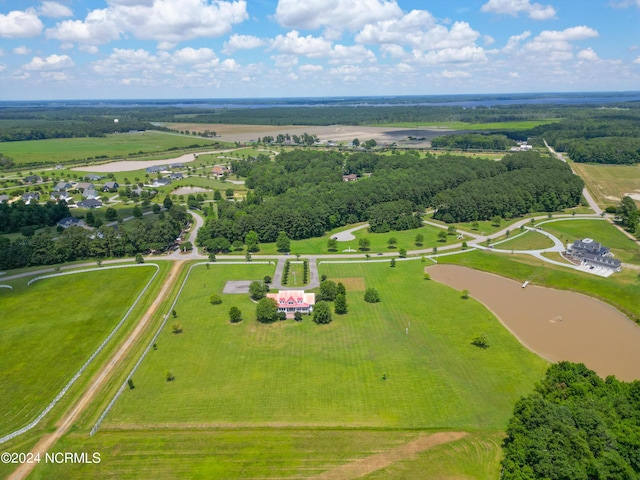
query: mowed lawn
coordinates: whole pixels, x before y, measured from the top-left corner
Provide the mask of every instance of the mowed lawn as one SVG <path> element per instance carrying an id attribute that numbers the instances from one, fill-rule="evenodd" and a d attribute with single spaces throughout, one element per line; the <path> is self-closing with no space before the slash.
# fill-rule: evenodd
<path id="1" fill-rule="evenodd" d="M 623 196 L 631 194 L 639 195 L 636 199 L 636 203 L 640 206 L 640 165 L 598 165 L 572 162 L 571 165 L 577 174 L 581 176 L 598 204 L 603 207 L 611 205 L 618 205 Z"/>
<path id="2" fill-rule="evenodd" d="M 103 424 L 105 429 L 135 425 L 249 427 L 328 426 L 339 427 L 481 429 L 504 429 L 517 398 L 529 392 L 541 377 L 548 363 L 522 347 L 483 306 L 472 299 L 462 300 L 459 292 L 423 278 L 424 262 L 409 261 L 390 268 L 388 263 L 322 264 L 319 272 L 359 288 L 348 292 L 349 313 L 324 326 L 315 325 L 308 316 L 300 323 L 291 320 L 265 325 L 255 322 L 255 308 L 246 295 L 223 295 L 223 305 L 209 305 L 210 294 L 221 293 L 227 279 L 254 280 L 273 273 L 273 267 L 212 265 L 195 268 L 176 306 L 177 319 L 171 320 L 134 377 L 135 389 L 126 391 Z M 362 285 L 379 289 L 383 301 L 372 305 L 363 301 Z M 242 310 L 245 321 L 231 325 L 226 314 L 234 304 Z M 492 346 L 483 350 L 470 344 L 479 333 L 486 333 Z M 171 323 L 180 321 L 184 333 L 172 334 Z M 173 382 L 165 381 L 166 369 L 176 375 Z"/>
<path id="3" fill-rule="evenodd" d="M 91 158 L 98 156 L 105 155 L 111 158 L 136 154 L 140 152 L 149 153 L 164 151 L 172 147 L 185 147 L 195 144 L 204 144 L 215 143 L 211 140 L 199 137 L 190 138 L 176 135 L 171 135 L 150 131 L 145 132 L 114 134 L 95 138 L 91 137 L 37 140 L 14 142 L 5 142 L 2 147 L 3 154 L 13 159 L 17 165 L 36 163 L 54 163 Z"/>
<path id="4" fill-rule="evenodd" d="M 0 437 L 29 423 L 50 403 L 123 317 L 129 307 L 155 272 L 155 268 L 126 268 L 82 273 L 41 280 L 18 292 L 0 288 L 0 309 L 2 320 L 2 334 L 0 338 L 0 384 L 2 388 L 2 414 L 0 418 Z"/>

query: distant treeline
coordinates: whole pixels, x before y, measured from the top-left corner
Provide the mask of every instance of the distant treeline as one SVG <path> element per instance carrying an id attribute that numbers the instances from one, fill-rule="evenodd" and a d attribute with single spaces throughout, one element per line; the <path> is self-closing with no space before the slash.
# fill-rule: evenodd
<path id="1" fill-rule="evenodd" d="M 449 155 L 420 157 L 411 153 L 386 155 L 362 152 L 346 155 L 336 152 L 298 150 L 279 154 L 274 162 L 265 156 L 232 161 L 232 171 L 247 177 L 246 186 L 251 189 L 244 202 L 219 201 L 217 217 L 209 217 L 205 226 L 199 231 L 198 242 L 206 246 L 208 241 L 223 238 L 230 242 L 244 239 L 249 230 L 257 232 L 260 242 L 274 242 L 282 230 L 293 240 L 321 236 L 330 229 L 367 220 L 375 232 L 416 228 L 421 225 L 421 212 L 428 207 L 438 207 L 436 217 L 448 221 L 491 219 L 494 215 L 513 216 L 539 210 L 552 211 L 579 203 L 582 182 L 564 163 L 532 152 L 510 153 L 500 162 Z M 354 182 L 344 182 L 342 176 L 346 172 L 365 176 Z M 466 201 L 461 192 L 473 198 L 473 202 Z"/>
<path id="2" fill-rule="evenodd" d="M 486 150 L 508 150 L 511 146 L 515 146 L 516 142 L 505 135 L 499 134 L 453 134 L 434 138 L 430 141 L 433 148 L 445 148 L 461 150 L 477 149 Z"/>
<path id="3" fill-rule="evenodd" d="M 573 161 L 612 164 L 631 164 L 640 163 L 640 108 L 625 110 L 594 110 L 589 117 L 569 119 L 553 124 L 542 126 L 532 130 L 531 134 L 543 138 L 558 151 L 566 152 Z"/>
<path id="4" fill-rule="evenodd" d="M 501 478 L 508 480 L 560 479 L 575 480 L 604 479 L 640 479 L 640 381 L 625 383 L 613 377 L 601 378 L 582 364 L 560 362 L 549 367 L 546 376 L 532 394 L 519 400 L 507 428 L 507 437 L 504 441 Z"/>
<path id="5" fill-rule="evenodd" d="M 0 233 L 8 233 L 19 232 L 25 227 L 31 227 L 38 228 L 48 226 L 54 226 L 60 220 L 70 215 L 68 207 L 64 201 L 59 203 L 50 201 L 43 205 L 37 204 L 26 204 L 21 200 L 9 204 L 5 203 L 0 203 Z"/>
<path id="6" fill-rule="evenodd" d="M 163 251 L 173 244 L 187 223 L 189 216 L 184 207 L 173 205 L 168 213 L 161 212 L 158 216 L 158 220 L 150 222 L 135 221 L 134 228 L 129 232 L 104 225 L 93 231 L 78 227 L 71 227 L 56 235 L 56 240 L 48 231 L 31 237 L 22 237 L 11 241 L 5 237 L 0 237 L 0 269 L 11 269 L 29 266 L 47 265 L 89 258 L 103 258 L 133 256 L 139 253 L 147 253 L 151 251 Z"/>

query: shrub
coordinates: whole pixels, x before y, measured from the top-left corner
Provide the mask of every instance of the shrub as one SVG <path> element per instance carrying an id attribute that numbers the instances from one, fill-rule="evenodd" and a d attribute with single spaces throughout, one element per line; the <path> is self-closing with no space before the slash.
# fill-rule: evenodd
<path id="1" fill-rule="evenodd" d="M 212 294 L 210 298 L 210 303 L 213 305 L 218 305 L 222 303 L 222 298 L 220 295 L 216 294 Z"/>
<path id="2" fill-rule="evenodd" d="M 231 323 L 237 323 L 241 321 L 242 321 L 242 314 L 238 307 L 234 306 L 232 306 L 229 311 L 229 318 Z"/>
<path id="3" fill-rule="evenodd" d="M 331 311 L 329 306 L 329 302 L 321 301 L 315 304 L 313 315 L 313 321 L 318 324 L 326 324 L 331 323 L 332 319 Z"/>
<path id="4" fill-rule="evenodd" d="M 374 288 L 367 288 L 365 292 L 364 299 L 366 302 L 371 303 L 375 303 L 380 302 L 380 297 L 378 291 Z"/>
<path id="5" fill-rule="evenodd" d="M 179 334 L 183 332 L 183 328 L 181 324 L 179 322 L 175 322 L 177 323 L 172 324 L 172 333 L 177 334 Z"/>

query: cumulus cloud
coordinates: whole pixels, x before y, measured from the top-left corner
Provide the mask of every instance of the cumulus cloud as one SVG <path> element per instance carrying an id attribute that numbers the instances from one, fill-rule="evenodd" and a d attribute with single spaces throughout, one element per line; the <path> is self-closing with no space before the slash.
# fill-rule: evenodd
<path id="1" fill-rule="evenodd" d="M 27 55 L 31 53 L 31 51 L 28 47 L 24 46 L 18 46 L 20 47 L 16 47 L 13 49 L 13 53 L 17 55 Z"/>
<path id="2" fill-rule="evenodd" d="M 316 37 L 309 35 L 301 37 L 298 31 L 293 30 L 284 35 L 278 35 L 272 42 L 271 48 L 277 50 L 282 53 L 288 54 L 303 55 L 309 57 L 324 57 L 328 56 L 332 49 L 331 43 L 325 39 L 320 37 Z"/>
<path id="3" fill-rule="evenodd" d="M 597 31 L 586 26 L 576 26 L 560 31 L 543 31 L 530 42 L 524 46 L 524 49 L 531 51 L 543 52 L 564 51 L 571 51 L 573 47 L 570 42 L 584 40 L 598 37 L 599 35 Z"/>
<path id="4" fill-rule="evenodd" d="M 279 0 L 274 18 L 281 25 L 288 28 L 313 30 L 324 28 L 330 37 L 337 37 L 343 30 L 356 31 L 368 24 L 392 18 L 398 18 L 402 16 L 402 11 L 395 0 Z"/>
<path id="5" fill-rule="evenodd" d="M 322 65 L 318 65 L 306 64 L 305 65 L 301 65 L 298 70 L 302 73 L 316 73 L 321 72 L 325 69 Z"/>
<path id="6" fill-rule="evenodd" d="M 24 69 L 34 71 L 43 71 L 60 70 L 70 68 L 74 66 L 73 60 L 67 55 L 61 55 L 53 54 L 45 58 L 36 56 L 27 64 L 23 66 Z"/>
<path id="7" fill-rule="evenodd" d="M 187 47 L 174 52 L 173 57 L 177 63 L 188 64 L 201 64 L 209 62 L 213 60 L 217 60 L 217 57 L 213 50 L 206 48 L 194 49 L 190 47 Z"/>
<path id="8" fill-rule="evenodd" d="M 33 9 L 28 9 L 24 11 L 12 11 L 7 14 L 0 14 L 0 37 L 7 38 L 23 38 L 34 37 L 40 34 L 44 26 L 42 22 L 38 17 L 37 12 Z"/>
<path id="9" fill-rule="evenodd" d="M 44 1 L 38 9 L 39 14 L 43 16 L 55 18 L 60 18 L 73 16 L 72 10 L 68 7 L 59 3 L 52 1 Z"/>
<path id="10" fill-rule="evenodd" d="M 595 61 L 599 60 L 598 56 L 594 50 L 590 48 L 586 48 L 588 49 L 581 50 L 577 55 L 578 59 L 585 61 Z"/>
<path id="11" fill-rule="evenodd" d="M 91 11 L 83 21 L 63 21 L 47 31 L 47 37 L 69 42 L 91 43 L 95 45 L 107 43 L 118 38 L 123 34 L 129 34 L 140 39 L 176 43 L 186 40 L 204 37 L 218 37 L 229 32 L 234 24 L 242 22 L 248 18 L 245 0 L 228 1 L 218 0 L 149 0 L 142 1 L 124 0 L 110 0 L 107 9 L 98 9 Z"/>
<path id="12" fill-rule="evenodd" d="M 506 14 L 514 16 L 524 13 L 534 20 L 545 20 L 554 18 L 556 13 L 555 9 L 550 5 L 544 5 L 537 3 L 531 3 L 530 0 L 490 0 L 481 7 L 481 11 L 500 14 Z"/>
<path id="13" fill-rule="evenodd" d="M 245 50 L 257 48 L 266 44 L 266 41 L 262 39 L 255 36 L 247 35 L 242 35 L 234 34 L 230 36 L 229 40 L 224 43 L 223 49 L 223 53 L 227 54 L 231 54 L 239 50 Z"/>
<path id="14" fill-rule="evenodd" d="M 427 65 L 431 65 L 463 63 L 482 63 L 487 61 L 486 53 L 482 48 L 475 46 L 469 46 L 457 49 L 450 48 L 425 52 L 413 50 L 413 58 L 416 63 Z"/>
<path id="15" fill-rule="evenodd" d="M 457 78 L 466 78 L 471 76 L 472 75 L 468 72 L 464 71 L 452 71 L 446 70 L 442 72 L 441 76 L 444 78 L 448 78 L 452 79 Z"/>

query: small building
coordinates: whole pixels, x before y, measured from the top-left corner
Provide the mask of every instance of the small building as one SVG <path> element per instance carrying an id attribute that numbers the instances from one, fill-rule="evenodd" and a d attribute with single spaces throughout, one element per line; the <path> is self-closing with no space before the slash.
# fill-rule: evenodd
<path id="1" fill-rule="evenodd" d="M 215 165 L 212 169 L 212 174 L 218 179 L 226 174 L 230 173 L 230 170 L 228 166 L 224 165 Z"/>
<path id="2" fill-rule="evenodd" d="M 315 293 L 306 293 L 302 290 L 281 290 L 277 293 L 268 293 L 266 296 L 275 300 L 278 306 L 278 311 L 285 312 L 288 316 L 292 316 L 297 312 L 308 314 L 312 312 L 315 304 Z"/>
<path id="3" fill-rule="evenodd" d="M 94 189 L 85 189 L 82 194 L 82 198 L 89 199 L 93 199 L 98 197 L 99 196 L 98 192 Z"/>
<path id="4" fill-rule="evenodd" d="M 615 259 L 611 253 L 610 248 L 606 247 L 590 238 L 584 238 L 586 239 L 573 241 L 573 244 L 568 246 L 566 253 L 569 258 L 579 261 L 584 265 L 595 268 L 600 267 L 617 271 L 621 271 L 621 263 L 619 259 Z"/>
<path id="5" fill-rule="evenodd" d="M 65 191 L 55 191 L 50 194 L 50 199 L 53 201 L 59 202 L 63 200 L 67 201 L 72 197 Z"/>
<path id="6" fill-rule="evenodd" d="M 342 177 L 344 182 L 351 182 L 356 181 L 358 177 L 357 176 L 356 174 L 350 174 L 346 175 L 342 175 L 344 176 Z"/>
<path id="7" fill-rule="evenodd" d="M 40 199 L 40 193 L 38 192 L 27 192 L 22 195 L 22 199 L 24 203 L 28 205 L 32 203 L 38 203 Z"/>
<path id="8" fill-rule="evenodd" d="M 77 203 L 77 207 L 80 208 L 91 209 L 95 208 L 99 208 L 103 205 L 101 201 L 100 201 L 95 198 L 90 198 Z"/>
<path id="9" fill-rule="evenodd" d="M 186 166 L 182 163 L 173 163 L 175 164 L 171 164 L 170 167 L 172 169 L 181 169 L 185 167 Z"/>
<path id="10" fill-rule="evenodd" d="M 42 180 L 41 177 L 40 177 L 36 175 L 29 175 L 23 179 L 23 183 L 28 184 L 33 184 L 38 183 Z"/>
<path id="11" fill-rule="evenodd" d="M 118 190 L 119 186 L 118 182 L 112 181 L 108 181 L 110 182 L 105 182 L 103 189 L 104 192 L 114 192 Z"/>
<path id="12" fill-rule="evenodd" d="M 61 181 L 54 186 L 53 189 L 54 192 L 59 192 L 68 190 L 73 188 L 73 185 L 69 182 L 65 181 Z"/>
<path id="13" fill-rule="evenodd" d="M 173 180 L 179 180 L 184 178 L 184 177 L 183 173 L 178 172 L 174 172 L 170 174 L 169 178 Z"/>
<path id="14" fill-rule="evenodd" d="M 96 174 L 90 174 L 83 177 L 88 181 L 93 181 L 91 182 L 99 181 L 104 178 L 103 176 Z"/>
<path id="15" fill-rule="evenodd" d="M 156 187 L 165 186 L 166 186 L 172 183 L 170 179 L 168 178 L 160 178 L 158 179 L 154 179 L 152 185 Z"/>
<path id="16" fill-rule="evenodd" d="M 155 166 L 147 167 L 146 169 L 146 173 L 152 174 L 159 173 L 164 171 L 166 167 L 161 165 L 157 165 Z"/>
<path id="17" fill-rule="evenodd" d="M 74 217 L 70 216 L 64 218 L 57 222 L 57 226 L 59 226 L 65 229 L 74 226 L 83 227 L 85 224 L 84 220 Z"/>
<path id="18" fill-rule="evenodd" d="M 90 182 L 79 182 L 75 185 L 75 189 L 83 191 L 86 190 L 94 190 L 95 188 L 94 184 Z"/>
<path id="19" fill-rule="evenodd" d="M 0 203 L 4 203 L 8 202 L 10 197 L 7 195 L 3 195 L 5 194 L 1 195 L 0 196 Z"/>

